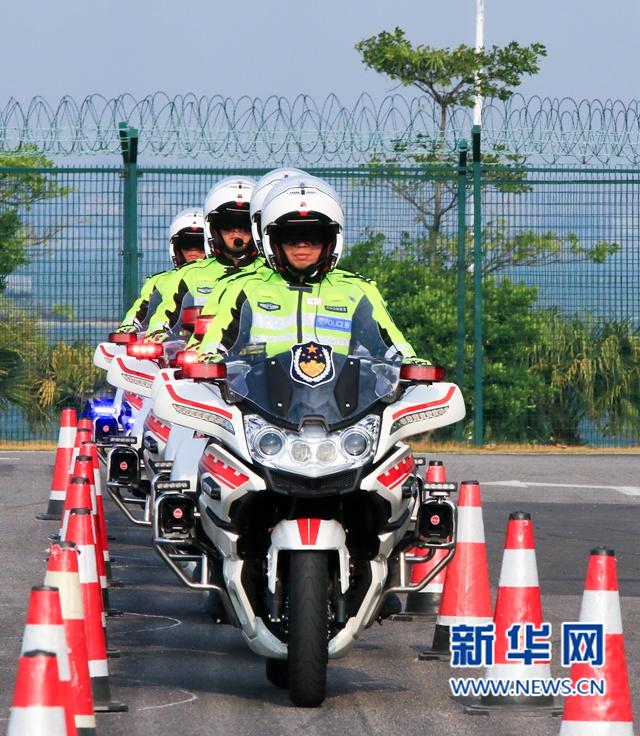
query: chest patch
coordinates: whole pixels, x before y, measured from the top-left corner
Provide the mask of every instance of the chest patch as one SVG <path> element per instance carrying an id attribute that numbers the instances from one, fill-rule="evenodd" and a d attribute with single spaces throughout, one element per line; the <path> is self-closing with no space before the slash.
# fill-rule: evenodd
<path id="1" fill-rule="evenodd" d="M 266 301 L 259 301 L 257 303 L 260 308 L 269 311 L 276 311 L 281 309 L 281 305 L 272 302 Z"/>
<path id="2" fill-rule="evenodd" d="M 303 344 L 296 344 L 291 348 L 292 356 L 290 375 L 295 381 L 314 387 L 332 380 L 335 374 L 332 351 L 331 346 L 310 341 Z"/>
<path id="3" fill-rule="evenodd" d="M 317 315 L 315 322 L 316 329 L 324 329 L 345 332 L 351 332 L 352 321 L 348 319 L 322 315 Z"/>

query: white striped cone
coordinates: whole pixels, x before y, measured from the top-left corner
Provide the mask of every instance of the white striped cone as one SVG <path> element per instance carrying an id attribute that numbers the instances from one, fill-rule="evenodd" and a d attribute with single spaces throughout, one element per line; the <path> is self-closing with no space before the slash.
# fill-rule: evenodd
<path id="1" fill-rule="evenodd" d="M 51 545 L 47 570 L 44 583 L 58 588 L 63 621 L 71 668 L 71 684 L 75 697 L 75 723 L 79 736 L 96 736 L 96 726 L 88 662 L 82 594 L 78 571 L 78 552 L 76 546 L 69 541 Z"/>
<path id="2" fill-rule="evenodd" d="M 72 409 L 64 409 L 61 414 L 60 426 L 52 480 L 47 511 L 42 514 L 38 514 L 36 518 L 43 520 L 57 520 L 61 518 L 66 492 L 68 475 L 71 463 L 76 434 L 76 412 Z"/>
<path id="3" fill-rule="evenodd" d="M 478 481 L 464 481 L 460 484 L 458 508 L 458 528 L 456 554 L 448 565 L 444 588 L 436 623 L 431 650 L 421 653 L 418 659 L 450 659 L 450 630 L 453 625 L 483 625 L 492 623 L 492 608 L 480 489 Z"/>
<path id="4" fill-rule="evenodd" d="M 579 619 L 580 623 L 596 623 L 604 625 L 604 663 L 600 666 L 593 666 L 587 663 L 573 663 L 570 674 L 573 685 L 582 678 L 605 679 L 607 693 L 599 695 L 568 696 L 565 700 L 560 736 L 633 736 L 633 716 L 626 661 L 615 558 L 613 549 L 597 548 L 591 551 Z"/>
<path id="5" fill-rule="evenodd" d="M 54 652 L 57 658 L 59 677 L 65 709 L 67 736 L 77 736 L 75 721 L 75 705 L 71 685 L 70 663 L 57 587 L 47 586 L 34 586 L 32 588 L 21 649 L 21 656 L 30 651 L 37 650 L 50 651 Z"/>
<path id="6" fill-rule="evenodd" d="M 527 665 L 521 662 L 507 659 L 508 639 L 506 632 L 513 623 L 530 623 L 538 628 L 543 622 L 541 598 L 537 568 L 533 527 L 530 514 L 523 512 L 512 512 L 509 517 L 494 617 L 495 629 L 495 665 L 486 668 L 485 679 L 509 679 L 513 681 L 528 681 L 534 679 L 551 679 L 549 661 Z M 481 697 L 481 707 L 548 707 L 553 705 L 553 696 L 490 696 Z"/>
<path id="7" fill-rule="evenodd" d="M 85 627 L 89 666 L 95 710 L 114 712 L 128 710 L 126 705 L 112 701 L 110 687 L 105 634 L 106 624 L 97 567 L 96 552 L 91 513 L 89 509 L 73 509 L 70 515 L 67 534 L 68 541 L 76 543 L 79 554 L 79 572 L 85 615 Z"/>
<path id="8" fill-rule="evenodd" d="M 19 658 L 16 684 L 9 722 L 7 736 L 67 736 L 65 710 L 63 696 L 60 684 L 56 654 L 50 651 L 34 650 L 24 654 Z"/>

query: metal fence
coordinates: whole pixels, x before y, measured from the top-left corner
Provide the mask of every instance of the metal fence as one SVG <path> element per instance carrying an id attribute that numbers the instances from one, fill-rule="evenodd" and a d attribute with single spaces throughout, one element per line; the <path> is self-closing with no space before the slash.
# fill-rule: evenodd
<path id="1" fill-rule="evenodd" d="M 387 289 L 393 315 L 432 360 L 444 362 L 463 385 L 470 411 L 467 423 L 458 429 L 458 438 L 470 442 L 507 440 L 622 445 L 636 442 L 632 416 L 638 396 L 638 370 L 631 364 L 637 351 L 640 302 L 635 278 L 640 266 L 638 203 L 640 173 L 632 170 L 538 169 L 485 167 L 462 154 L 457 164 L 408 168 L 362 166 L 311 170 L 334 184 L 345 201 L 347 250 L 364 241 L 378 244 L 377 261 L 364 259 L 361 271 L 372 267 L 383 291 Z M 117 323 L 146 275 L 168 268 L 167 223 L 178 209 L 200 203 L 215 180 L 232 173 L 258 177 L 268 169 L 139 167 L 125 149 L 125 164 L 111 168 L 0 168 L 0 214 L 15 210 L 20 219 L 20 236 L 28 242 L 28 261 L 9 275 L 0 298 L 0 402 L 0 440 L 25 441 L 55 437 L 55 427 L 43 417 L 42 407 L 54 417 L 60 404 L 83 399 L 97 384 L 87 357 L 92 349 Z M 54 187 L 33 202 L 12 195 L 27 184 L 38 176 Z M 12 379 L 20 369 L 28 379 L 36 411 L 25 395 L 17 402 Z M 387 264 L 406 264 L 407 284 L 399 289 Z M 607 361 L 618 361 L 615 386 L 608 386 Z M 432 298 L 441 299 L 440 312 L 434 316 Z M 437 228 L 433 224 L 436 209 L 442 216 Z M 558 371 L 574 377 L 573 387 Z"/>

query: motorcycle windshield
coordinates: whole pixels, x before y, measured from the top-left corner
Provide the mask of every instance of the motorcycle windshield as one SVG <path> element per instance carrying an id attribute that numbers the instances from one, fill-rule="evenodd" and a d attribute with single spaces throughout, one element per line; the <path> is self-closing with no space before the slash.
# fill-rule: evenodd
<path id="1" fill-rule="evenodd" d="M 399 383 L 401 356 L 388 359 L 367 354 L 342 355 L 319 343 L 309 342 L 268 358 L 262 351 L 254 355 L 230 356 L 227 361 L 227 385 L 233 393 L 254 405 L 260 413 L 269 415 L 280 422 L 297 428 L 305 419 L 315 418 L 323 421 L 329 430 L 364 415 L 377 402 L 391 399 L 395 394 Z"/>

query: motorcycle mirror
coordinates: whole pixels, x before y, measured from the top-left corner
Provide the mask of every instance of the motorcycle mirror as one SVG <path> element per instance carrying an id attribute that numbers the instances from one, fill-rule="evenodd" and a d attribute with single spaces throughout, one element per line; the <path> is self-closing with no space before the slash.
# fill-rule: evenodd
<path id="1" fill-rule="evenodd" d="M 443 366 L 422 366 L 410 364 L 402 364 L 400 371 L 400 380 L 404 380 L 414 382 L 437 382 L 444 380 L 445 372 Z"/>
<path id="2" fill-rule="evenodd" d="M 108 338 L 108 342 L 114 344 L 123 345 L 127 345 L 133 343 L 137 341 L 137 333 L 124 333 L 114 332 L 109 334 Z"/>

